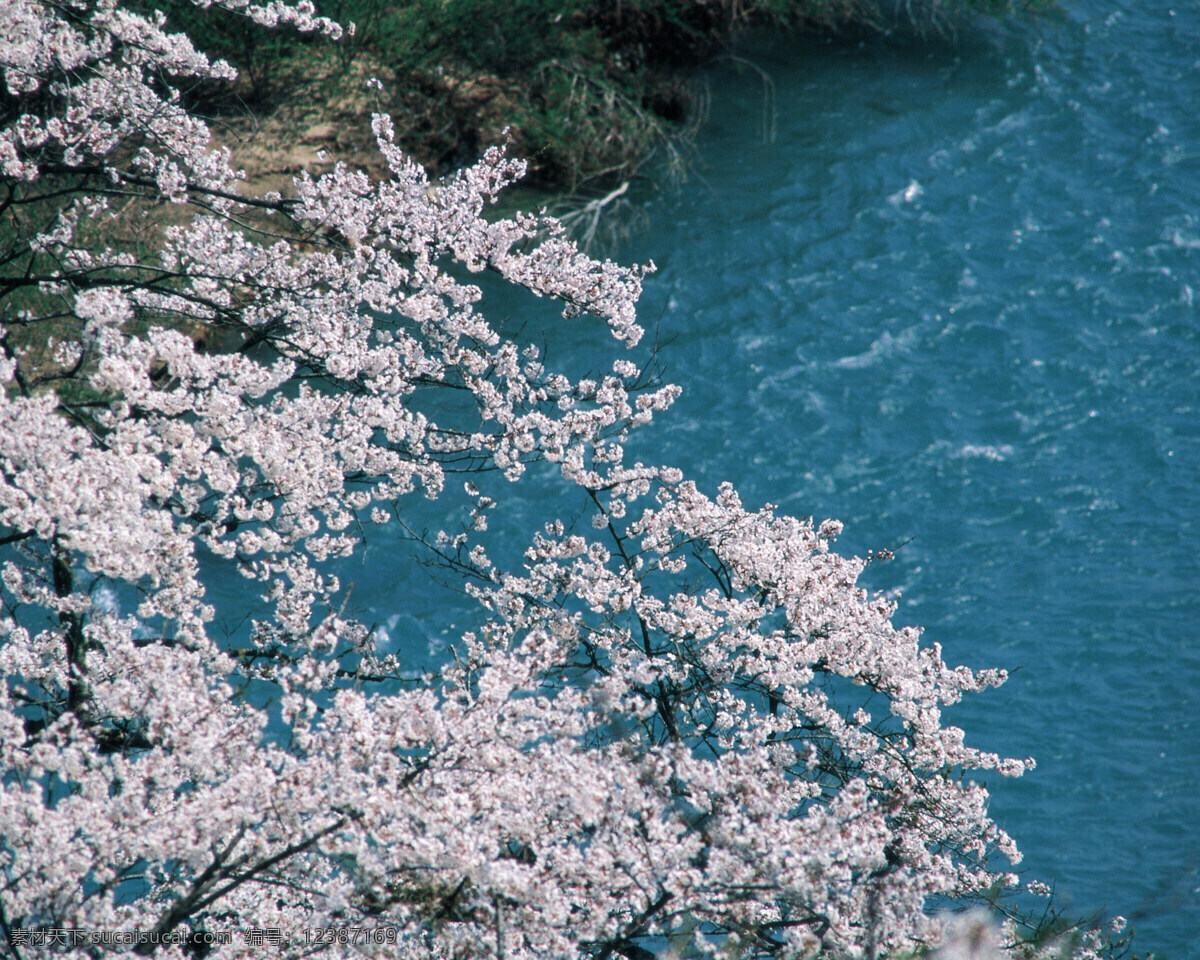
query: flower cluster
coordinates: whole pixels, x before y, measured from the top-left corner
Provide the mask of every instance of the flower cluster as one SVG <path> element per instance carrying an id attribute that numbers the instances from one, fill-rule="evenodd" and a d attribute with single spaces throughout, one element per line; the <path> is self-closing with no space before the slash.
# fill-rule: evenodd
<path id="1" fill-rule="evenodd" d="M 0 265 L 0 937 L 36 928 L 143 931 L 134 952 L 183 960 L 190 936 L 282 929 L 287 937 L 214 937 L 206 956 L 302 957 L 315 949 L 304 930 L 387 927 L 390 937 L 319 940 L 325 956 L 647 958 L 654 952 L 873 957 L 956 940 L 929 908 L 1017 883 L 992 862 L 1020 856 L 991 819 L 971 769 L 1018 775 L 1030 765 L 970 748 L 940 709 L 1004 676 L 949 667 L 915 630 L 894 627 L 891 604 L 857 587 L 864 564 L 829 549 L 840 528 L 747 509 L 728 486 L 711 499 L 671 468 L 625 463 L 624 442 L 678 396 L 623 354 L 640 342 L 635 310 L 644 271 L 588 258 L 545 216 L 487 216 L 492 200 L 524 167 L 495 149 L 451 179 L 434 182 L 398 149 L 387 116 L 373 126 L 391 176 L 379 182 L 348 168 L 296 179 L 293 196 L 251 197 L 179 94 L 181 83 L 232 76 L 155 17 L 103 0 L 0 0 L 0 65 L 10 104 L 0 128 Z M 487 512 L 504 506 L 470 485 L 464 534 L 430 536 L 427 546 L 482 604 L 482 622 L 441 675 L 409 683 L 366 626 L 345 616 L 336 562 L 357 550 L 362 528 L 404 516 L 409 498 L 448 496 L 447 473 L 490 469 L 516 482 L 536 459 L 555 463 L 594 521 L 585 535 L 551 517 L 514 572 L 489 561 Z M 537 347 L 508 339 L 481 313 L 482 289 L 463 278 L 482 270 L 561 306 L 563 316 L 613 338 L 623 353 L 593 380 L 550 370 Z M 239 573 L 259 598 L 250 637 L 235 644 L 216 631 L 203 568 Z M 220 2 L 261 22 L 338 34 L 306 4 Z M 55 942 L 53 951 L 90 959 L 101 947 Z"/>

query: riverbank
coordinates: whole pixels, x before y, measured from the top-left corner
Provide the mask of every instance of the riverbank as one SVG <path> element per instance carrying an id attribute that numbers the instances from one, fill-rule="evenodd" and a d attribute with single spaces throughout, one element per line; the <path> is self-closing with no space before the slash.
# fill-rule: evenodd
<path id="1" fill-rule="evenodd" d="M 193 37 L 200 48 L 233 62 L 242 77 L 234 88 L 201 89 L 192 94 L 255 188 L 276 188 L 302 169 L 319 170 L 341 160 L 371 169 L 381 163 L 370 136 L 369 115 L 377 109 L 392 115 L 403 148 L 436 175 L 472 162 L 486 147 L 507 139 L 513 152 L 530 162 L 529 184 L 559 194 L 587 187 L 605 189 L 634 175 L 651 160 L 681 166 L 693 131 L 704 120 L 706 93 L 696 71 L 727 50 L 743 29 L 768 25 L 781 31 L 884 31 L 901 28 L 946 32 L 954 29 L 957 18 L 979 11 L 1002 15 L 1043 2 L 1015 4 L 1010 0 L 927 0 L 920 4 L 854 0 L 416 0 L 397 7 L 381 0 L 322 0 L 317 12 L 356 27 L 337 44 L 260 28 L 244 18 L 215 8 L 201 11 L 182 3 L 168 10 L 169 18 Z M 383 91 L 369 92 L 365 82 L 375 76 Z"/>

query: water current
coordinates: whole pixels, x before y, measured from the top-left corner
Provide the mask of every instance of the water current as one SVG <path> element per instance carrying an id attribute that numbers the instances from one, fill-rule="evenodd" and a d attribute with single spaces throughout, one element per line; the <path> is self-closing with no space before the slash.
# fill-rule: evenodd
<path id="1" fill-rule="evenodd" d="M 647 204 L 649 227 L 618 256 L 658 262 L 641 311 L 665 342 L 664 360 L 686 393 L 654 434 L 655 454 L 713 485 L 731 479 L 749 503 L 772 501 L 794 515 L 834 516 L 848 524 L 841 546 L 853 552 L 902 545 L 891 564 L 872 568 L 873 587 L 903 591 L 899 619 L 922 625 L 951 661 L 1016 670 L 1009 684 L 952 711 L 976 744 L 1040 761 L 1021 781 L 993 783 L 993 813 L 1021 842 L 1029 875 L 1051 882 L 1073 910 L 1122 912 L 1138 929 L 1137 946 L 1175 958 L 1197 955 L 1200 917 L 1200 316 L 1200 4 L 1064 0 L 1062 9 L 1034 20 L 966 28 L 955 41 L 759 41 L 742 52 L 771 79 L 730 61 L 712 76 L 713 108 L 698 147 L 698 175 Z"/>
<path id="2" fill-rule="evenodd" d="M 1070 913 L 1124 913 L 1138 930 L 1137 945 L 1174 959 L 1196 955 L 1200 913 L 1200 304 L 1200 3 L 1063 0 L 1062 9 L 1034 19 L 976 24 L 947 40 L 757 40 L 741 52 L 757 69 L 728 60 L 711 74 L 712 106 L 685 184 L 637 197 L 647 226 L 609 254 L 625 262 L 655 260 L 660 270 L 646 285 L 641 317 L 660 340 L 669 377 L 686 391 L 676 407 L 639 440 L 634 456 L 681 466 L 709 491 L 730 479 L 750 505 L 773 501 L 788 513 L 845 520 L 842 550 L 897 548 L 895 561 L 870 568 L 872 588 L 902 591 L 899 620 L 922 625 L 949 661 L 1014 670 L 1009 684 L 952 709 L 975 745 L 1040 762 L 1025 779 L 992 783 L 994 815 L 1023 846 L 1027 876 L 1052 883 Z M 354 604 L 413 657 L 436 656 L 469 616 L 423 579 L 404 574 L 381 542 L 368 545 Z M 544 334 L 553 361 L 580 368 L 590 364 L 597 340 L 547 320 Z M 522 542 L 546 516 L 536 482 L 524 505 L 500 518 Z M 434 528 L 447 519 L 438 501 L 415 524 Z"/>

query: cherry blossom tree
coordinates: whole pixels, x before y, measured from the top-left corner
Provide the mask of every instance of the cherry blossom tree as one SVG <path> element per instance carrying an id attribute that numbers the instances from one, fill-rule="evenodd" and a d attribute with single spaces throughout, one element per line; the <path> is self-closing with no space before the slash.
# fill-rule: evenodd
<path id="1" fill-rule="evenodd" d="M 970 748 L 940 709 L 1005 677 L 948 666 L 916 630 L 892 625 L 893 604 L 857 586 L 866 563 L 830 549 L 840 528 L 747 508 L 727 485 L 710 497 L 672 468 L 626 462 L 625 442 L 679 393 L 649 377 L 635 310 L 644 271 L 584 257 L 548 217 L 486 213 L 523 166 L 497 149 L 454 177 L 434 182 L 399 150 L 387 116 L 373 121 L 389 180 L 345 168 L 297 179 L 290 195 L 251 195 L 185 99 L 187 85 L 232 77 L 159 19 L 108 0 L 0 0 L 0 64 L 5 86 L 0 144 L 0 344 L 0 932 L 14 957 L 132 952 L 164 958 L 346 956 L 412 957 L 895 956 L 929 948 L 947 935 L 936 909 L 1015 885 L 1016 846 L 987 816 L 987 793 L 970 771 L 1018 775 L 1030 765 Z M 481 615 L 440 675 L 415 682 L 369 627 L 346 615 L 338 568 L 371 525 L 405 525 L 413 497 L 457 497 L 455 474 L 491 470 L 517 484 L 532 462 L 555 464 L 592 526 L 548 517 L 515 570 L 490 560 L 486 518 L 504 502 L 467 483 L 462 530 L 427 537 L 429 556 L 459 576 Z M 507 339 L 484 317 L 470 273 L 488 270 L 617 341 L 603 376 L 575 379 L 549 368 L 537 346 Z M 235 642 L 216 632 L 201 565 L 244 579 L 257 607 L 250 636 Z M 338 35 L 308 4 L 217 2 L 261 23 Z"/>

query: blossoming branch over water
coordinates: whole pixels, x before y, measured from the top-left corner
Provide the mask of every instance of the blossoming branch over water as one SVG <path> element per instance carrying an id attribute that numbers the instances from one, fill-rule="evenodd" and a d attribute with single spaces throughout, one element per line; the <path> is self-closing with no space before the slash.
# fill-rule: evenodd
<path id="1" fill-rule="evenodd" d="M 436 183 L 396 148 L 390 118 L 377 116 L 373 131 L 392 176 L 381 183 L 347 168 L 296 179 L 294 196 L 247 196 L 176 87 L 230 76 L 152 18 L 106 0 L 69 6 L 9 0 L 0 62 L 15 111 L 0 134 L 4 203 L 0 424 L 0 929 L 18 955 L 35 931 L 139 931 L 138 941 L 36 944 L 80 958 L 108 950 L 182 959 L 201 937 L 208 956 L 643 956 L 666 936 L 683 951 L 878 956 L 938 942 L 947 928 L 927 908 L 1016 887 L 1017 846 L 986 814 L 987 790 L 966 778 L 971 769 L 1017 776 L 1032 764 L 970 748 L 940 709 L 1004 679 L 1003 672 L 949 667 L 915 630 L 892 625 L 893 605 L 856 586 L 865 563 L 831 551 L 840 528 L 746 508 L 728 484 L 710 498 L 673 468 L 625 462 L 624 443 L 679 395 L 650 376 L 635 312 L 644 271 L 584 257 L 548 217 L 485 218 L 486 208 L 523 167 L 496 149 L 458 176 Z M 485 516 L 505 501 L 468 484 L 461 532 L 430 531 L 426 547 L 479 602 L 479 621 L 438 676 L 413 684 L 367 624 L 349 617 L 336 562 L 358 551 L 364 530 L 405 518 L 413 495 L 453 498 L 448 473 L 494 471 L 516 484 L 535 460 L 556 464 L 590 529 L 550 516 L 514 570 L 493 562 Z M 590 379 L 551 370 L 538 346 L 505 339 L 480 311 L 481 289 L 463 278 L 482 270 L 561 306 L 565 320 L 604 327 L 623 351 Z M 246 642 L 224 639 L 204 569 L 244 576 L 259 596 Z M 336 33 L 308 7 L 224 5 L 253 17 Z M 186 212 L 180 223 L 143 216 L 168 202 Z M 147 231 L 128 244 L 118 230 L 132 220 Z M 303 940 L 264 931 L 334 931 Z"/>

